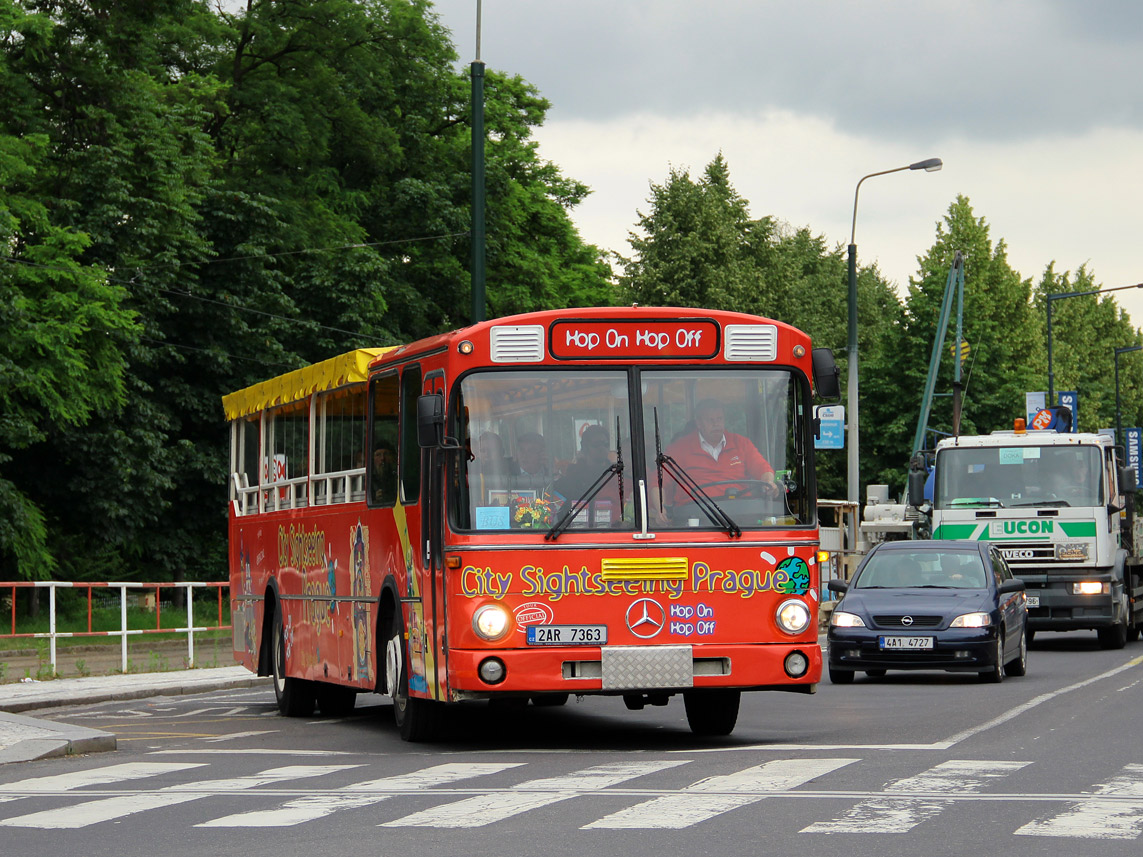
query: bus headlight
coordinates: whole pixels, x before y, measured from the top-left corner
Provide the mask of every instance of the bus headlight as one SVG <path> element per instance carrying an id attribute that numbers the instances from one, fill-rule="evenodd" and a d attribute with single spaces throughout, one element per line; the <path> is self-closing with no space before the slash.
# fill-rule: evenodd
<path id="1" fill-rule="evenodd" d="M 960 615 L 954 618 L 950 624 L 950 628 L 979 628 L 991 625 L 991 617 L 988 613 L 982 612 L 974 612 Z"/>
<path id="2" fill-rule="evenodd" d="M 498 604 L 486 604 L 477 609 L 473 615 L 472 626 L 477 635 L 486 640 L 491 641 L 499 640 L 506 635 L 510 627 L 510 618 L 506 609 Z"/>
<path id="3" fill-rule="evenodd" d="M 811 620 L 811 611 L 803 601 L 791 599 L 781 603 L 776 612 L 776 620 L 780 629 L 789 634 L 794 635 L 799 634 L 806 630 Z"/>

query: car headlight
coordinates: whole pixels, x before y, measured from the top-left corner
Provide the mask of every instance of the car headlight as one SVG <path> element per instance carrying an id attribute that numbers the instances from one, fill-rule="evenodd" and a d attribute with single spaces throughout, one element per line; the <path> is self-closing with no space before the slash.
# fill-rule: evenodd
<path id="1" fill-rule="evenodd" d="M 990 614 L 983 612 L 974 612 L 961 615 L 952 620 L 949 627 L 972 628 L 979 628 L 991 625 L 991 618 Z"/>
<path id="2" fill-rule="evenodd" d="M 503 607 L 497 604 L 486 604 L 477 609 L 473 615 L 472 626 L 477 635 L 486 640 L 493 641 L 500 639 L 506 635 L 510 627 L 510 621 L 508 611 Z"/>
<path id="3" fill-rule="evenodd" d="M 831 616 L 830 623 L 832 627 L 865 627 L 865 623 L 859 615 L 843 611 L 834 611 Z"/>
<path id="4" fill-rule="evenodd" d="M 787 600 L 779 605 L 776 612 L 776 620 L 780 629 L 789 634 L 800 634 L 809 626 L 811 619 L 811 612 L 805 603 L 799 600 Z"/>

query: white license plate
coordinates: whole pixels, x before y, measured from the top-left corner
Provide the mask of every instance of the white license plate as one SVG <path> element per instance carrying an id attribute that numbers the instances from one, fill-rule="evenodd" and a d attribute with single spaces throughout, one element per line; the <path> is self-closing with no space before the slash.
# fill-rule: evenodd
<path id="1" fill-rule="evenodd" d="M 607 643 L 607 625 L 530 625 L 527 629 L 527 645 L 603 645 Z"/>
<path id="2" fill-rule="evenodd" d="M 1027 595 L 1027 608 L 1038 608 L 1040 605 L 1040 597 L 1037 595 Z"/>
<path id="3" fill-rule="evenodd" d="M 888 636 L 883 636 L 879 638 L 879 646 L 881 650 L 892 649 L 921 650 L 931 650 L 934 646 L 934 637 L 918 637 L 908 636 L 904 637 Z"/>

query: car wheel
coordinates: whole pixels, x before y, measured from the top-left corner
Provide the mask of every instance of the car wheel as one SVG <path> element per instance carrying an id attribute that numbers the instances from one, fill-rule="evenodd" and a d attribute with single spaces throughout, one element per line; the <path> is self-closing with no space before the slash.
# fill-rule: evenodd
<path id="1" fill-rule="evenodd" d="M 865 671 L 868 677 L 877 678 L 884 677 L 887 673 L 887 669 L 874 669 Z"/>
<path id="2" fill-rule="evenodd" d="M 281 714 L 291 717 L 302 717 L 312 715 L 315 707 L 315 693 L 313 685 L 309 680 L 286 676 L 286 652 L 284 622 L 280 604 L 276 604 L 272 624 L 272 677 L 276 701 Z"/>
<path id="3" fill-rule="evenodd" d="M 1020 642 L 1017 656 L 1005 665 L 1005 671 L 1008 676 L 1020 677 L 1026 675 L 1027 657 L 1028 632 L 1025 628 L 1021 634 Z"/>
<path id="4" fill-rule="evenodd" d="M 1127 627 L 1125 622 L 1120 622 L 1110 627 L 1097 629 L 1097 633 L 1099 644 L 1102 649 L 1121 649 L 1125 647 L 1127 640 Z"/>
<path id="5" fill-rule="evenodd" d="M 854 679 L 854 671 L 837 669 L 831 666 L 829 669 L 829 677 L 832 684 L 851 684 Z"/>
<path id="6" fill-rule="evenodd" d="M 735 727 L 739 710 L 741 692 L 737 690 L 708 690 L 704 691 L 686 691 L 683 695 L 687 720 L 693 734 L 703 736 L 722 736 L 729 735 Z"/>
<path id="7" fill-rule="evenodd" d="M 394 719 L 403 740 L 411 742 L 433 741 L 440 728 L 442 717 L 442 703 L 411 697 L 409 693 L 408 670 L 403 622 L 398 606 L 391 620 L 386 638 L 385 659 L 385 671 L 386 692 L 392 700 Z"/>
<path id="8" fill-rule="evenodd" d="M 1004 668 L 1003 661 L 1004 649 L 1003 645 L 1004 629 L 1000 628 L 996 644 L 995 661 L 994 666 L 978 674 L 978 678 L 981 682 L 988 683 L 999 683 L 1003 681 L 1004 677 Z"/>

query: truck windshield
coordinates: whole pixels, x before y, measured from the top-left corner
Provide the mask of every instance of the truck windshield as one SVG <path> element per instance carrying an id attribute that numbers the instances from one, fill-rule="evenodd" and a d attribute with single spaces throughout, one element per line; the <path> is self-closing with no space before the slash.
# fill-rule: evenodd
<path id="1" fill-rule="evenodd" d="M 934 505 L 937 509 L 952 509 L 976 506 L 1011 507 L 1047 505 L 1056 506 L 1096 506 L 1105 503 L 1102 474 L 1102 458 L 1098 447 L 1070 445 L 1046 446 L 1042 445 L 983 447 L 960 447 L 942 450 L 937 457 Z"/>

